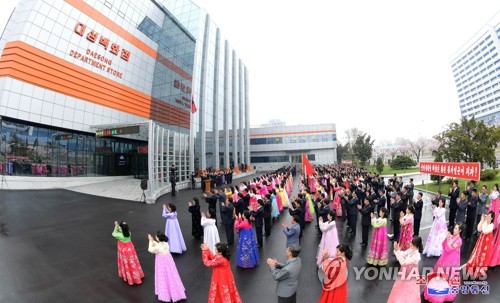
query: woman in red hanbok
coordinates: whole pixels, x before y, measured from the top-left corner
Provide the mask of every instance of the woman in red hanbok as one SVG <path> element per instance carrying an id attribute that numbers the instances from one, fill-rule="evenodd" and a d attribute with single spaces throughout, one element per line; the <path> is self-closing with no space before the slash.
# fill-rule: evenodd
<path id="1" fill-rule="evenodd" d="M 473 251 L 468 260 L 466 264 L 466 269 L 469 274 L 476 278 L 483 276 L 485 276 L 490 259 L 490 255 L 492 250 L 492 240 L 493 236 L 492 232 L 494 226 L 492 222 L 495 218 L 494 217 L 494 212 L 490 211 L 487 215 L 483 214 L 480 222 L 477 227 L 477 231 L 481 233 L 477 241 Z"/>
<path id="2" fill-rule="evenodd" d="M 119 224 L 116 220 L 115 222 L 115 227 L 112 236 L 117 239 L 117 247 L 118 245 L 117 253 L 118 271 L 118 275 L 126 282 L 130 285 L 137 284 L 142 284 L 142 278 L 144 278 L 144 274 L 140 264 L 133 244 L 131 240 L 131 233 L 128 224 L 124 221 Z"/>
<path id="3" fill-rule="evenodd" d="M 322 285 L 323 288 L 321 296 L 318 303 L 337 303 L 348 302 L 347 261 L 351 259 L 353 255 L 352 251 L 347 244 L 341 244 L 337 246 L 336 258 L 330 258 L 330 253 L 327 251 L 324 252 L 323 257 L 322 268 L 326 275 Z"/>
<path id="4" fill-rule="evenodd" d="M 207 245 L 204 242 L 201 246 L 202 252 L 202 257 L 204 265 L 213 269 L 208 299 L 208 303 L 241 303 L 242 301 L 235 284 L 233 275 L 230 266 L 230 253 L 228 245 L 225 243 L 217 243 L 215 247 L 216 249 L 216 254 L 212 253 Z"/>

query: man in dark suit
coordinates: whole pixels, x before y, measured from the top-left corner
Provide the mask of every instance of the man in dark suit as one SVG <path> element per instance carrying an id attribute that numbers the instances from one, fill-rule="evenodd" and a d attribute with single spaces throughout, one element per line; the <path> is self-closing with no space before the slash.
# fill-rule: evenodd
<path id="1" fill-rule="evenodd" d="M 256 236 L 258 244 L 258 247 L 262 247 L 263 243 L 263 238 L 264 212 L 263 207 L 264 203 L 262 199 L 258 199 L 258 201 L 259 207 L 255 210 L 251 208 L 253 207 L 249 207 L 250 213 L 254 219 L 256 230 Z"/>
<path id="2" fill-rule="evenodd" d="M 378 194 L 379 192 L 379 197 L 376 204 L 377 204 L 377 208 L 376 213 L 378 213 L 378 212 L 382 207 L 386 207 L 386 197 L 383 189 L 379 189 Z"/>
<path id="3" fill-rule="evenodd" d="M 372 208 L 369 198 L 365 198 L 363 206 L 359 205 L 358 204 L 358 209 L 359 211 L 362 215 L 361 223 L 362 229 L 362 240 L 361 245 L 364 246 L 368 244 L 368 238 L 369 228 L 371 224 L 371 220 Z"/>
<path id="4" fill-rule="evenodd" d="M 233 200 L 234 199 L 230 198 L 225 202 L 221 201 L 220 208 L 222 224 L 223 223 L 225 227 L 227 241 L 228 245 L 232 245 L 234 242 L 234 219 L 233 215 L 234 211 Z"/>
<path id="5" fill-rule="evenodd" d="M 208 204 L 209 205 L 209 209 L 213 209 L 216 213 L 216 206 L 219 199 L 217 192 L 218 191 L 214 189 L 210 191 L 210 196 L 208 196 L 205 194 L 203 194 L 203 196 Z M 217 224 L 217 215 L 214 219 L 216 220 L 216 226 Z"/>
<path id="6" fill-rule="evenodd" d="M 320 202 L 317 203 L 318 217 L 323 219 L 323 222 L 327 222 L 328 220 L 328 213 L 329 213 L 331 209 L 329 203 L 330 205 L 330 201 L 329 199 L 325 199 Z M 318 225 L 318 237 L 322 237 L 322 233 Z M 319 223 L 319 218 L 318 221 Z"/>
<path id="7" fill-rule="evenodd" d="M 414 236 L 418 236 L 419 234 L 420 224 L 422 216 L 423 202 L 422 198 L 424 193 L 420 192 L 417 195 L 417 200 L 413 205 L 415 209 L 414 220 Z"/>
<path id="8" fill-rule="evenodd" d="M 454 225 L 458 206 L 457 203 L 457 198 L 458 198 L 460 194 L 460 190 L 458 186 L 458 182 L 459 181 L 455 180 L 452 187 L 449 191 L 450 198 L 449 211 L 450 211 L 449 216 L 449 227 L 455 226 Z"/>
<path id="9" fill-rule="evenodd" d="M 475 187 L 471 190 L 471 198 L 468 202 L 467 207 L 466 228 L 466 239 L 470 239 L 472 235 L 474 227 L 474 223 L 476 218 L 476 211 L 478 203 L 478 199 L 477 190 Z"/>
<path id="10" fill-rule="evenodd" d="M 265 235 L 266 237 L 270 236 L 271 232 L 271 227 L 272 227 L 271 223 L 272 211 L 272 203 L 270 199 L 271 198 L 270 194 L 266 194 L 264 201 L 263 209 L 264 211 L 264 221 Z"/>
<path id="11" fill-rule="evenodd" d="M 402 186 L 401 193 L 401 201 L 403 202 L 402 209 L 406 210 L 409 204 L 409 199 L 408 190 L 407 186 L 403 187 Z"/>
<path id="12" fill-rule="evenodd" d="M 359 203 L 356 192 L 352 192 L 352 199 L 347 201 L 348 205 L 348 222 L 350 229 L 350 234 L 351 232 L 354 236 L 356 235 L 357 223 L 357 217 L 358 211 L 357 207 Z"/>
<path id="13" fill-rule="evenodd" d="M 376 202 L 375 202 L 377 199 L 378 198 L 376 193 L 375 188 L 372 187 L 370 190 L 370 193 L 368 197 L 369 201 L 371 206 L 372 212 L 375 211 L 376 207 Z"/>
<path id="14" fill-rule="evenodd" d="M 400 221 L 399 223 L 400 216 L 400 212 L 405 210 L 403 208 L 403 203 L 401 199 L 401 193 L 397 193 L 396 195 L 395 202 L 391 204 L 391 207 L 393 211 L 393 230 L 394 234 L 391 240 L 391 241 L 395 241 L 397 242 L 399 238 L 400 228 Z"/>

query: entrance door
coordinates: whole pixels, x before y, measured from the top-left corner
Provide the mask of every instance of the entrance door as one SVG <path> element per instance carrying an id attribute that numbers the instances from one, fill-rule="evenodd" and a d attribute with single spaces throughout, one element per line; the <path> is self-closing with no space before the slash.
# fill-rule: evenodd
<path id="1" fill-rule="evenodd" d="M 299 155 L 291 155 L 291 163 L 301 163 L 302 161 L 302 156 L 301 154 Z"/>

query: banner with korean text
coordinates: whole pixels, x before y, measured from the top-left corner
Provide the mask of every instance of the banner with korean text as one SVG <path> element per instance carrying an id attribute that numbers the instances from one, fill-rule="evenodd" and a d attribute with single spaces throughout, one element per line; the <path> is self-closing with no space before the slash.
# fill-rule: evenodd
<path id="1" fill-rule="evenodd" d="M 444 176 L 462 179 L 480 181 L 480 163 L 478 162 L 461 163 L 455 162 L 420 162 L 420 172 L 423 173 Z"/>

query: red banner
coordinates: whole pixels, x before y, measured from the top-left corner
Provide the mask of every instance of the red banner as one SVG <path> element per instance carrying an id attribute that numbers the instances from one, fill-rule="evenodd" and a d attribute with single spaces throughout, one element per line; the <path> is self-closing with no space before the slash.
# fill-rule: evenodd
<path id="1" fill-rule="evenodd" d="M 430 174 L 450 177 L 462 179 L 480 181 L 480 163 L 478 162 L 467 163 L 445 162 L 420 162 L 420 172 Z"/>
<path id="2" fill-rule="evenodd" d="M 302 154 L 302 164 L 304 172 L 307 176 L 311 176 L 315 171 L 314 169 L 307 158 L 308 157 L 304 154 Z"/>
<path id="3" fill-rule="evenodd" d="M 352 165 L 352 160 L 341 160 L 341 164 L 350 165 Z"/>

